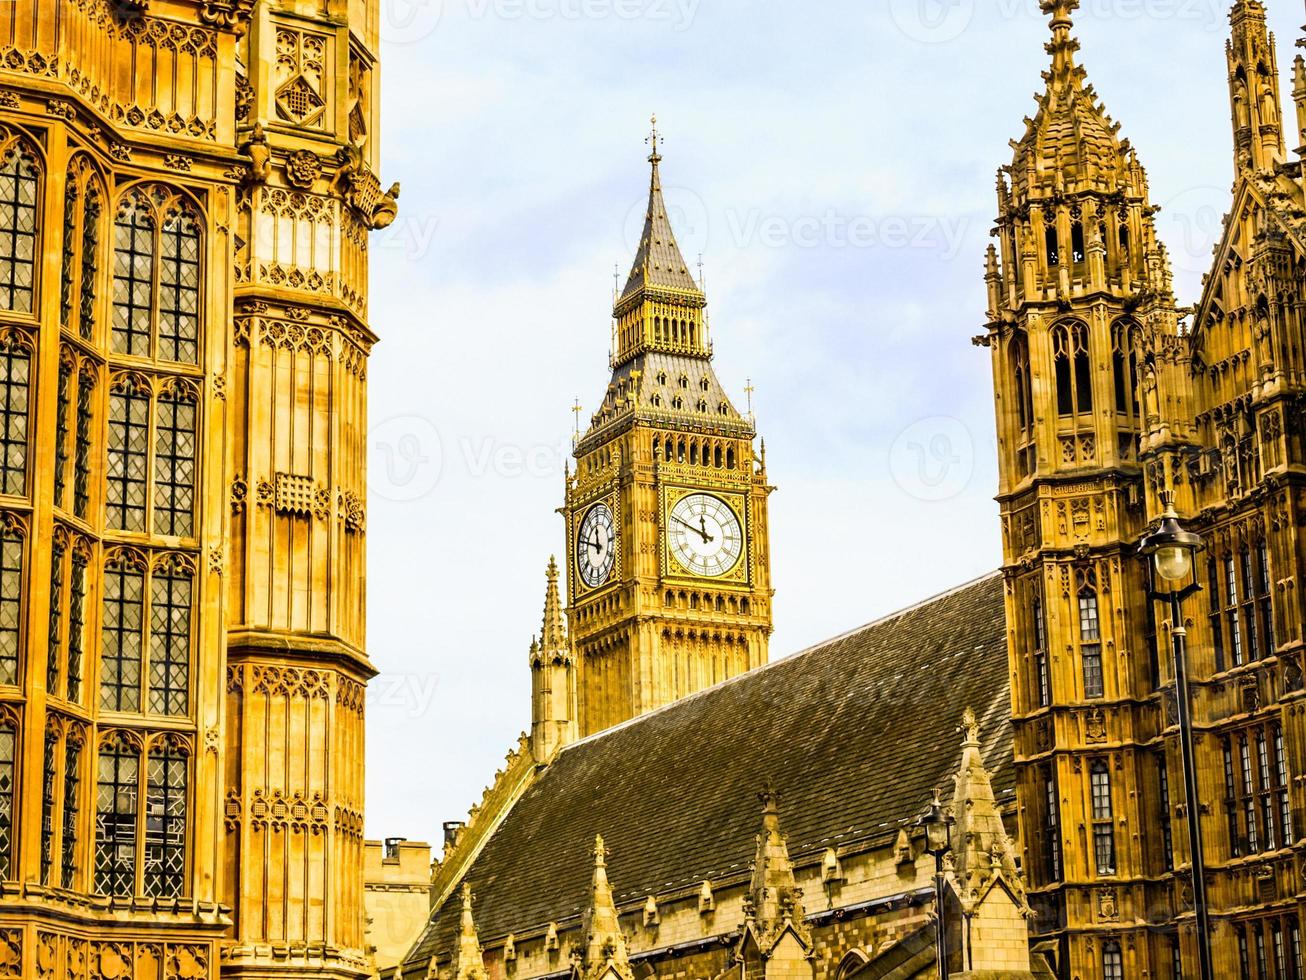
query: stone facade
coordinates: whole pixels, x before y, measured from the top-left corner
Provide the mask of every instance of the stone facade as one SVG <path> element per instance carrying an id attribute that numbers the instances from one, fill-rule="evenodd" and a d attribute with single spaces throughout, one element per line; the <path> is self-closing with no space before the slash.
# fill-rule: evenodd
<path id="1" fill-rule="evenodd" d="M 429 912 L 431 880 L 431 847 L 427 843 L 397 839 L 365 842 L 364 883 L 364 900 L 367 926 L 366 935 L 368 950 L 377 969 L 386 969 L 398 963 L 411 946 Z"/>
<path id="2" fill-rule="evenodd" d="M 366 363 L 375 338 L 366 324 L 368 232 L 394 219 L 395 203 L 376 178 L 378 3 L 367 0 L 59 0 L 17 0 L 0 5 L 0 227 L 9 246 L 0 266 L 0 782 L 0 976 L 31 978 L 365 977 L 371 970 L 363 945 L 363 706 L 371 668 L 364 650 Z"/>
<path id="3" fill-rule="evenodd" d="M 998 175 L 999 217 L 988 261 L 989 325 L 980 342 L 992 350 L 1001 469 L 1000 495 L 1022 845 L 1038 932 L 1058 947 L 1066 977 L 1197 976 L 1188 818 L 1196 818 L 1203 838 L 1216 973 L 1228 976 L 1302 977 L 1302 774 L 1306 769 L 1302 663 L 1303 385 L 1306 381 L 1306 233 L 1301 156 L 1287 154 L 1275 50 L 1262 2 L 1241 0 L 1232 5 L 1228 59 L 1236 179 L 1223 237 L 1196 308 L 1179 309 L 1139 155 L 1108 118 L 1075 58 L 1071 0 L 1043 0 L 1053 29 L 1046 89 L 1011 162 Z M 1158 521 L 1171 492 L 1187 525 L 1207 540 L 1194 577 L 1204 591 L 1183 605 L 1192 680 L 1200 813 L 1186 813 L 1175 703 L 1169 607 L 1149 599 L 1150 569 L 1137 544 Z M 1306 142 L 1306 63 L 1299 56 L 1294 73 L 1299 145 Z"/>

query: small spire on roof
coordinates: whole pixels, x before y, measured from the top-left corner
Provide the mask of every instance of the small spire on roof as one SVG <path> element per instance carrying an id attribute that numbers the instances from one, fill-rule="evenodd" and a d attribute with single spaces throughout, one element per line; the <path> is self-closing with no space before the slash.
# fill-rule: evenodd
<path id="1" fill-rule="evenodd" d="M 658 151 L 658 147 L 660 136 L 657 126 L 657 117 L 655 113 L 650 118 L 651 128 L 650 136 L 646 138 L 646 143 L 651 144 L 651 153 L 648 159 L 655 167 L 660 163 L 662 158 Z"/>

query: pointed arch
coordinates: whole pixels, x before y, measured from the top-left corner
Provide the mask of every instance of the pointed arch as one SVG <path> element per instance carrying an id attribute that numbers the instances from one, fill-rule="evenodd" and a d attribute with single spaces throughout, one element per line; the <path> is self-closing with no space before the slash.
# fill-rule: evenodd
<path id="1" fill-rule="evenodd" d="M 1062 417 L 1091 414 L 1093 407 L 1092 377 L 1088 326 L 1081 321 L 1073 320 L 1055 324 L 1051 331 L 1052 343 L 1056 372 L 1056 388 L 1058 412 Z"/>

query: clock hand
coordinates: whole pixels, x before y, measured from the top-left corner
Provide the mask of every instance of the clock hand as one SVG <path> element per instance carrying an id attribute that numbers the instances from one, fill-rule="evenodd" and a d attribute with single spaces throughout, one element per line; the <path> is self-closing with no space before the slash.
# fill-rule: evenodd
<path id="1" fill-rule="evenodd" d="M 672 519 L 695 533 L 700 535 L 703 539 L 704 543 L 710 543 L 712 539 L 706 535 L 705 529 L 701 530 L 672 514 Z"/>
<path id="2" fill-rule="evenodd" d="M 707 534 L 705 521 L 705 517 L 700 516 L 700 519 L 701 531 L 700 531 L 705 543 L 712 543 L 715 539 L 714 537 Z"/>

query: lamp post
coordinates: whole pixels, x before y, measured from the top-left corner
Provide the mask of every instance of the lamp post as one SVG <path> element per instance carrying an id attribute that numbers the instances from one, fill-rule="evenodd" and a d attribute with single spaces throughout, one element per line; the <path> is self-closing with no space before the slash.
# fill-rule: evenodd
<path id="1" fill-rule="evenodd" d="M 925 829 L 925 851 L 934 857 L 936 868 L 935 876 L 936 926 L 936 954 L 939 980 L 948 980 L 949 975 L 947 957 L 946 915 L 944 884 L 944 857 L 951 849 L 951 834 L 955 819 L 952 815 L 945 813 L 939 791 L 936 787 L 930 807 L 917 823 Z"/>
<path id="2" fill-rule="evenodd" d="M 1168 592 L 1151 591 L 1149 598 L 1153 601 L 1167 602 L 1170 609 L 1177 705 L 1183 766 L 1185 801 L 1189 837 L 1193 900 L 1195 910 L 1200 980 L 1213 980 L 1209 914 L 1206 897 L 1203 852 L 1189 683 L 1187 666 L 1186 633 L 1182 610 L 1183 601 L 1201 590 L 1195 582 L 1179 587 L 1192 574 L 1195 554 L 1205 548 L 1201 537 L 1182 528 L 1174 508 L 1174 492 L 1167 489 L 1160 494 L 1164 510 L 1160 527 L 1140 543 L 1142 553 L 1152 558 L 1157 580 L 1170 586 Z"/>

